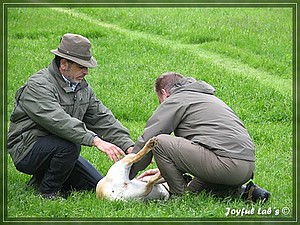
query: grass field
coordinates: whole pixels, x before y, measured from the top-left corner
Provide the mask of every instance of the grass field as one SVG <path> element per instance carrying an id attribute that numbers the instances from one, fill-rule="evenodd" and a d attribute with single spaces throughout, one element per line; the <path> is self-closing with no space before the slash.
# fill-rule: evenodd
<path id="1" fill-rule="evenodd" d="M 234 110 L 243 121 L 256 145 L 256 173 L 254 182 L 272 193 L 272 198 L 264 206 L 247 204 L 242 201 L 229 199 L 218 199 L 208 194 L 203 193 L 197 196 L 185 195 L 181 198 L 173 199 L 166 202 L 161 201 L 144 203 L 136 201 L 122 202 L 112 202 L 96 199 L 93 192 L 73 193 L 66 201 L 47 201 L 37 197 L 33 190 L 25 190 L 29 176 L 16 171 L 10 158 L 7 157 L 5 212 L 6 220 L 44 220 L 48 221 L 61 220 L 75 221 L 130 220 L 136 221 L 151 220 L 177 220 L 188 221 L 217 220 L 234 221 L 244 220 L 248 221 L 265 220 L 269 221 L 290 220 L 295 217 L 295 209 L 293 205 L 293 167 L 293 145 L 292 100 L 293 20 L 291 8 L 124 8 L 7 8 L 7 30 L 8 76 L 7 99 L 8 117 L 13 108 L 13 98 L 17 89 L 27 80 L 30 75 L 49 64 L 53 57 L 50 51 L 58 46 L 60 37 L 66 32 L 79 33 L 89 38 L 93 45 L 93 53 L 98 62 L 99 66 L 91 71 L 87 79 L 98 97 L 130 131 L 133 141 L 142 134 L 145 123 L 159 104 L 152 87 L 157 76 L 168 71 L 174 71 L 206 81 L 216 88 L 216 94 Z M 104 174 L 112 164 L 106 156 L 91 148 L 83 147 L 82 155 L 89 160 Z M 254 213 L 245 216 L 225 215 L 228 209 L 254 209 Z"/>

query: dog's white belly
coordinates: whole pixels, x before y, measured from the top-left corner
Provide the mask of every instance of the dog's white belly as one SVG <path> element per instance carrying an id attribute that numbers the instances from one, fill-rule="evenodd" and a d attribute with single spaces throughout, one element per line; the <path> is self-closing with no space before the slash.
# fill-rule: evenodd
<path id="1" fill-rule="evenodd" d="M 143 198 L 149 193 L 145 192 L 147 191 L 146 185 L 148 183 L 144 182 L 138 180 L 135 179 L 126 181 L 119 180 L 115 180 L 105 187 L 107 197 L 112 200 L 117 200 L 136 199 Z"/>
<path id="2" fill-rule="evenodd" d="M 147 195 L 146 190 L 147 190 L 146 185 L 147 183 L 134 179 L 132 180 L 124 186 L 123 199 L 139 198 L 143 198 Z"/>
<path id="3" fill-rule="evenodd" d="M 166 188 L 162 185 L 164 184 L 155 184 L 153 187 L 153 188 L 149 194 L 143 199 L 147 200 L 156 199 L 166 200 L 168 199 L 170 195 Z"/>
<path id="4" fill-rule="evenodd" d="M 147 183 L 136 179 L 132 179 L 129 183 L 120 183 L 118 182 L 113 184 L 113 191 L 110 196 L 111 199 L 121 200 L 132 199 L 142 199 L 146 200 L 155 199 L 168 199 L 169 197 L 169 193 L 166 189 L 162 184 L 158 184 L 154 185 L 150 193 L 146 193 L 147 188 L 146 187 Z"/>
<path id="5" fill-rule="evenodd" d="M 142 150 L 136 154 L 129 154 L 119 161 L 114 164 L 108 171 L 105 177 L 100 180 L 97 185 L 96 190 L 96 194 L 98 198 L 105 197 L 111 200 L 143 199 L 168 199 L 169 193 L 162 184 L 156 184 L 161 177 L 159 173 L 150 178 L 150 176 L 141 180 L 134 179 L 129 181 L 129 174 L 132 164 L 136 162 L 142 158 L 146 154 L 151 150 L 156 143 L 155 138 L 151 138 L 146 144 Z"/>

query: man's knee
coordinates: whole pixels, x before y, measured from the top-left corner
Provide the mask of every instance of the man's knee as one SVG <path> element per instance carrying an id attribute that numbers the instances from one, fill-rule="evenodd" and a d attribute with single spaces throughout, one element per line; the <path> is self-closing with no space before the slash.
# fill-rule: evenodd
<path id="1" fill-rule="evenodd" d="M 170 136 L 170 135 L 165 134 L 161 134 L 157 136 L 156 135 L 157 144 L 160 146 L 164 146 L 165 145 L 167 141 Z"/>
<path id="2" fill-rule="evenodd" d="M 160 153 L 168 151 L 172 151 L 174 145 L 175 137 L 167 134 L 161 134 L 157 136 L 156 137 L 157 141 L 157 145 L 153 150 L 153 154 L 161 152 Z"/>
<path id="3" fill-rule="evenodd" d="M 61 153 L 62 151 L 64 154 L 72 156 L 77 159 L 79 157 L 81 149 L 80 145 L 76 144 L 66 140 L 62 139 L 60 139 L 60 141 L 57 146 L 57 147 Z"/>
<path id="4" fill-rule="evenodd" d="M 158 144 L 163 145 L 167 143 L 165 142 L 168 142 L 173 136 L 166 134 L 161 134 L 157 136 L 156 137 Z"/>

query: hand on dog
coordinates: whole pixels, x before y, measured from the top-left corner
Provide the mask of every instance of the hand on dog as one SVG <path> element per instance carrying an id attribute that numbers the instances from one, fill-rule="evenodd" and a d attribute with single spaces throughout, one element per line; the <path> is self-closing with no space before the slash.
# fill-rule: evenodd
<path id="1" fill-rule="evenodd" d="M 136 178 L 138 180 L 142 180 L 144 177 L 149 176 L 156 175 L 154 174 L 160 173 L 159 169 L 157 168 L 153 169 L 151 169 L 146 171 L 140 175 Z"/>
<path id="2" fill-rule="evenodd" d="M 120 160 L 121 159 L 121 155 L 125 156 L 125 154 L 122 149 L 121 149 L 117 146 L 111 143 L 107 142 L 103 140 L 98 137 L 95 137 L 93 142 L 93 146 L 97 147 L 99 150 L 107 154 L 112 161 L 116 162 Z"/>
<path id="3" fill-rule="evenodd" d="M 133 147 L 129 147 L 126 151 L 126 154 L 128 154 L 132 153 L 133 149 Z"/>

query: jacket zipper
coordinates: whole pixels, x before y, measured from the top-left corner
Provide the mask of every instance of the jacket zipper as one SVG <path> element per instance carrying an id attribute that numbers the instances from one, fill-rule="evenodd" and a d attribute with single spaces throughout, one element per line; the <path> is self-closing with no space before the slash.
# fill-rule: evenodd
<path id="1" fill-rule="evenodd" d="M 75 110 L 77 107 L 77 103 L 76 105 L 77 101 L 76 102 L 77 98 L 77 92 L 74 92 L 73 100 L 74 102 L 72 114 L 71 116 L 74 116 Z"/>

